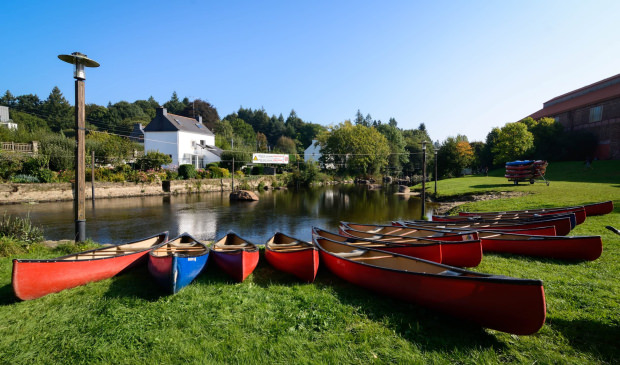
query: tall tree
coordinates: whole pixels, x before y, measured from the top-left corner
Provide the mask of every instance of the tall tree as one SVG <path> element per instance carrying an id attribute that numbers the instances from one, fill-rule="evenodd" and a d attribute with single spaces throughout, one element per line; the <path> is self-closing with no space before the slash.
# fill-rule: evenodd
<path id="1" fill-rule="evenodd" d="M 494 156 L 493 160 L 495 164 L 500 164 L 524 157 L 526 155 L 531 151 L 534 146 L 534 137 L 531 132 L 528 131 L 525 123 L 516 122 L 514 123 L 508 123 L 500 129 L 495 146 L 492 149 Z"/>
<path id="2" fill-rule="evenodd" d="M 166 102 L 163 106 L 167 109 L 167 112 L 174 114 L 178 114 L 182 113 L 186 106 L 186 105 L 182 103 L 179 99 L 177 94 L 175 90 L 172 95 L 170 100 Z"/>
<path id="3" fill-rule="evenodd" d="M 394 172 L 399 172 L 402 170 L 402 166 L 409 161 L 409 157 L 405 148 L 406 144 L 405 139 L 401 131 L 397 128 L 388 124 L 378 124 L 375 128 L 387 139 L 390 149 L 390 153 L 388 167 L 394 170 Z"/>
<path id="4" fill-rule="evenodd" d="M 48 123 L 52 130 L 57 132 L 63 130 L 72 129 L 74 122 L 73 113 L 73 108 L 63 95 L 59 88 L 55 86 L 50 94 L 41 107 L 43 114 L 47 117 Z"/>
<path id="5" fill-rule="evenodd" d="M 295 144 L 294 140 L 290 138 L 285 136 L 281 136 L 278 140 L 275 146 L 274 151 L 287 154 L 297 154 L 296 144 Z"/>
<path id="6" fill-rule="evenodd" d="M 216 109 L 213 105 L 206 101 L 200 99 L 196 99 L 188 104 L 182 112 L 181 115 L 189 117 L 201 116 L 205 126 L 211 130 L 215 127 L 216 123 L 220 120 L 219 115 Z"/>
<path id="7" fill-rule="evenodd" d="M 14 108 L 17 103 L 17 99 L 8 89 L 0 99 L 0 105 L 9 106 L 7 107 Z"/>

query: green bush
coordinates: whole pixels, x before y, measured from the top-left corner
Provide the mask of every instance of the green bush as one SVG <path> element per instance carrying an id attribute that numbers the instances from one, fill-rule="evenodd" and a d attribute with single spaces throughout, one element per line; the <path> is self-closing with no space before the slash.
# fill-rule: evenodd
<path id="1" fill-rule="evenodd" d="M 177 180 L 178 178 L 178 174 L 176 171 L 170 170 L 165 170 L 165 175 L 166 173 L 165 180 L 171 181 L 169 180 Z"/>
<path id="2" fill-rule="evenodd" d="M 230 173 L 228 169 L 218 167 L 216 166 L 210 165 L 209 170 L 211 173 L 212 178 L 225 178 L 230 177 Z"/>
<path id="3" fill-rule="evenodd" d="M 32 156 L 26 159 L 23 163 L 22 169 L 22 173 L 28 175 L 38 175 L 39 171 L 48 167 L 49 161 L 49 157 L 45 155 L 38 155 L 36 156 Z"/>
<path id="4" fill-rule="evenodd" d="M 145 170 L 153 170 L 151 169 L 159 170 L 162 165 L 167 165 L 172 163 L 172 159 L 169 155 L 156 151 L 148 151 L 145 155 L 137 160 L 135 164 L 136 169 Z"/>
<path id="5" fill-rule="evenodd" d="M 179 177 L 180 177 L 185 180 L 195 178 L 196 176 L 196 171 L 194 166 L 190 164 L 184 164 L 179 166 L 178 173 Z"/>
<path id="6" fill-rule="evenodd" d="M 54 171 L 66 170 L 70 170 L 74 168 L 74 154 L 75 140 L 58 134 L 50 134 L 41 140 L 41 152 L 49 158 L 49 168 Z"/>
<path id="7" fill-rule="evenodd" d="M 38 177 L 37 176 L 22 174 L 18 174 L 11 177 L 11 182 L 16 183 L 39 183 L 40 181 Z"/>
<path id="8" fill-rule="evenodd" d="M 56 172 L 52 171 L 49 169 L 42 169 L 38 171 L 36 176 L 37 176 L 40 181 L 41 182 L 45 183 L 49 183 L 56 182 L 58 174 Z"/>
<path id="9" fill-rule="evenodd" d="M 251 175 L 263 175 L 264 167 L 263 165 L 256 165 L 252 167 Z"/>
<path id="10" fill-rule="evenodd" d="M 23 165 L 25 158 L 23 155 L 15 153 L 9 152 L 4 152 L 0 151 L 0 176 L 4 179 L 10 179 L 12 175 L 14 175 L 22 171 Z"/>
<path id="11" fill-rule="evenodd" d="M 29 243 L 41 242 L 44 239 L 42 230 L 38 227 L 33 225 L 29 218 L 13 217 L 5 213 L 0 221 L 0 236 L 9 237 L 21 241 Z"/>

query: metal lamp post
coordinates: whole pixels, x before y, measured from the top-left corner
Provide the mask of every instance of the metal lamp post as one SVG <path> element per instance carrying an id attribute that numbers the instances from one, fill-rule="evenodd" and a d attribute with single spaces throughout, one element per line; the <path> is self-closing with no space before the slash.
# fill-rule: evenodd
<path id="1" fill-rule="evenodd" d="M 435 182 L 434 191 L 435 197 L 437 193 L 437 158 L 438 150 L 436 147 L 434 150 L 434 155 L 435 159 L 434 164 L 434 178 Z"/>
<path id="2" fill-rule="evenodd" d="M 421 215 L 421 219 L 424 219 L 426 215 L 425 205 L 426 189 L 425 191 L 426 175 L 426 141 L 422 141 L 422 167 L 423 171 L 422 190 L 421 199 L 422 197 Z"/>
<path id="3" fill-rule="evenodd" d="M 75 161 L 76 168 L 75 171 L 74 196 L 75 236 L 75 241 L 80 242 L 85 241 L 85 141 L 85 67 L 100 67 L 99 63 L 78 52 L 74 52 L 69 55 L 63 54 L 57 56 L 61 60 L 74 65 L 75 91 L 75 120 L 76 138 Z"/>

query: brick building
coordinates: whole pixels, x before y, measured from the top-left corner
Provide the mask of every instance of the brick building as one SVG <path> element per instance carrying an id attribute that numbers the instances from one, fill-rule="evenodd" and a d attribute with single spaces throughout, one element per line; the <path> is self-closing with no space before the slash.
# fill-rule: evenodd
<path id="1" fill-rule="evenodd" d="M 608 78 L 556 97 L 544 103 L 542 109 L 530 115 L 534 119 L 545 117 L 553 118 L 564 126 L 565 130 L 572 131 L 587 131 L 593 133 L 598 139 L 598 146 L 595 157 L 599 159 L 620 159 L 620 73 L 618 75 Z"/>

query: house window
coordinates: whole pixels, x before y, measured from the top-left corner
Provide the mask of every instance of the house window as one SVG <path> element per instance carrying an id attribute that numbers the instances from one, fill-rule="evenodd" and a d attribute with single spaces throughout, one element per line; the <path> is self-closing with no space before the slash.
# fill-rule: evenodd
<path id="1" fill-rule="evenodd" d="M 602 106 L 598 106 L 590 108 L 590 111 L 589 122 L 597 122 L 602 120 L 602 116 L 603 106 L 601 105 Z"/>

